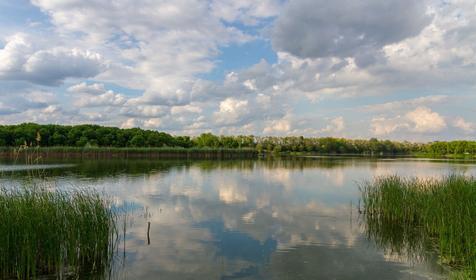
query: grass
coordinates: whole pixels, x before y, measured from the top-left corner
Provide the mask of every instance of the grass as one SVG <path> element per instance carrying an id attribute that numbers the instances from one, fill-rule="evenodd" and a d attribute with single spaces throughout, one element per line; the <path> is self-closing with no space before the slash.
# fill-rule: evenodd
<path id="1" fill-rule="evenodd" d="M 451 175 L 440 179 L 428 179 L 406 178 L 391 176 L 377 178 L 372 182 L 364 183 L 361 188 L 368 235 L 382 246 L 394 252 L 407 254 L 419 258 L 423 258 L 435 251 L 441 263 L 450 266 L 454 270 L 449 276 L 455 279 L 476 279 L 476 178 L 459 175 Z"/>
<path id="2" fill-rule="evenodd" d="M 103 275 L 110 267 L 114 249 L 114 239 L 116 235 L 115 217 L 108 202 L 95 192 L 89 191 L 50 191 L 41 187 L 34 186 L 30 187 L 0 188 L 0 279 L 33 279 L 47 275 L 62 279 L 66 277 L 78 278 L 82 275 Z"/>

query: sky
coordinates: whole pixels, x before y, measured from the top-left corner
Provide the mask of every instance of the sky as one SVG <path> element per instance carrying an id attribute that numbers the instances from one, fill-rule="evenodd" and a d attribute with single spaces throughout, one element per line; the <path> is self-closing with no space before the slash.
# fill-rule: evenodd
<path id="1" fill-rule="evenodd" d="M 474 139 L 476 134 L 476 2 L 472 0 L 333 0 L 228 0 L 0 0 L 0 125 L 27 122 L 62 124 L 76 124 L 89 123 L 127 128 L 134 127 L 168 132 L 177 135 L 196 135 L 206 132 L 226 135 L 246 134 L 279 136 L 302 135 L 309 137 L 324 137 L 371 138 L 419 141 Z"/>

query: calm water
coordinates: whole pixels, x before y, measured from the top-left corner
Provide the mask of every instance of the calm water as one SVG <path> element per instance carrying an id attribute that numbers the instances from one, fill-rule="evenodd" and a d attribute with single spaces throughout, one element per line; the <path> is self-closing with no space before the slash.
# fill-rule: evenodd
<path id="1" fill-rule="evenodd" d="M 59 188 L 92 187 L 104 192 L 114 200 L 117 205 L 128 209 L 126 239 L 119 245 L 114 278 L 124 279 L 443 279 L 445 269 L 437 264 L 436 259 L 416 261 L 378 247 L 366 237 L 364 225 L 358 212 L 359 196 L 358 182 L 387 174 L 419 176 L 440 176 L 455 172 L 476 175 L 476 164 L 469 162 L 454 162 L 398 159 L 376 160 L 344 158 L 307 158 L 288 160 L 223 161 L 167 161 L 133 160 L 57 161 L 46 163 L 39 168 L 6 162 L 0 163 L 0 184 L 14 185 L 37 175 L 45 176 L 51 185 Z"/>

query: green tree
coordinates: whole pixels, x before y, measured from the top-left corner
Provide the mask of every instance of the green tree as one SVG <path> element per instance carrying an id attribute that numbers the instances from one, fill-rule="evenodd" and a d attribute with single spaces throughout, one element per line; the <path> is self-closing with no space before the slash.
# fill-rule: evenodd
<path id="1" fill-rule="evenodd" d="M 133 136 L 129 142 L 130 146 L 135 147 L 144 147 L 146 142 L 145 138 L 140 134 Z"/>
<path id="2" fill-rule="evenodd" d="M 219 147 L 220 143 L 219 138 L 216 136 L 210 133 L 204 133 L 194 139 L 194 141 L 198 147 L 209 147 L 214 148 Z"/>

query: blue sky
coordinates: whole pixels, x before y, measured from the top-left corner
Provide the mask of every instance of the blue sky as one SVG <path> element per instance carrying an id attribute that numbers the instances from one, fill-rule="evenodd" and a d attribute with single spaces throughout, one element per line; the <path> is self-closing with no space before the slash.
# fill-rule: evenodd
<path id="1" fill-rule="evenodd" d="M 201 75 L 201 78 L 216 81 L 222 81 L 228 72 L 244 70 L 249 67 L 260 62 L 262 59 L 270 63 L 277 63 L 277 55 L 273 50 L 271 44 L 268 40 L 258 39 L 240 44 L 234 44 L 229 46 L 221 47 L 218 55 L 215 60 L 215 66 L 213 70 Z"/>
<path id="2" fill-rule="evenodd" d="M 476 44 L 476 5 L 473 0 L 429 0 L 349 1 L 299 0 L 229 1 L 209 0 L 143 1 L 56 0 L 0 1 L 0 125 L 27 122 L 70 124 L 88 123 L 124 127 L 139 127 L 179 134 L 196 135 L 208 131 L 219 134 L 299 135 L 317 137 L 327 136 L 425 141 L 455 139 L 474 139 L 476 131 Z"/>

